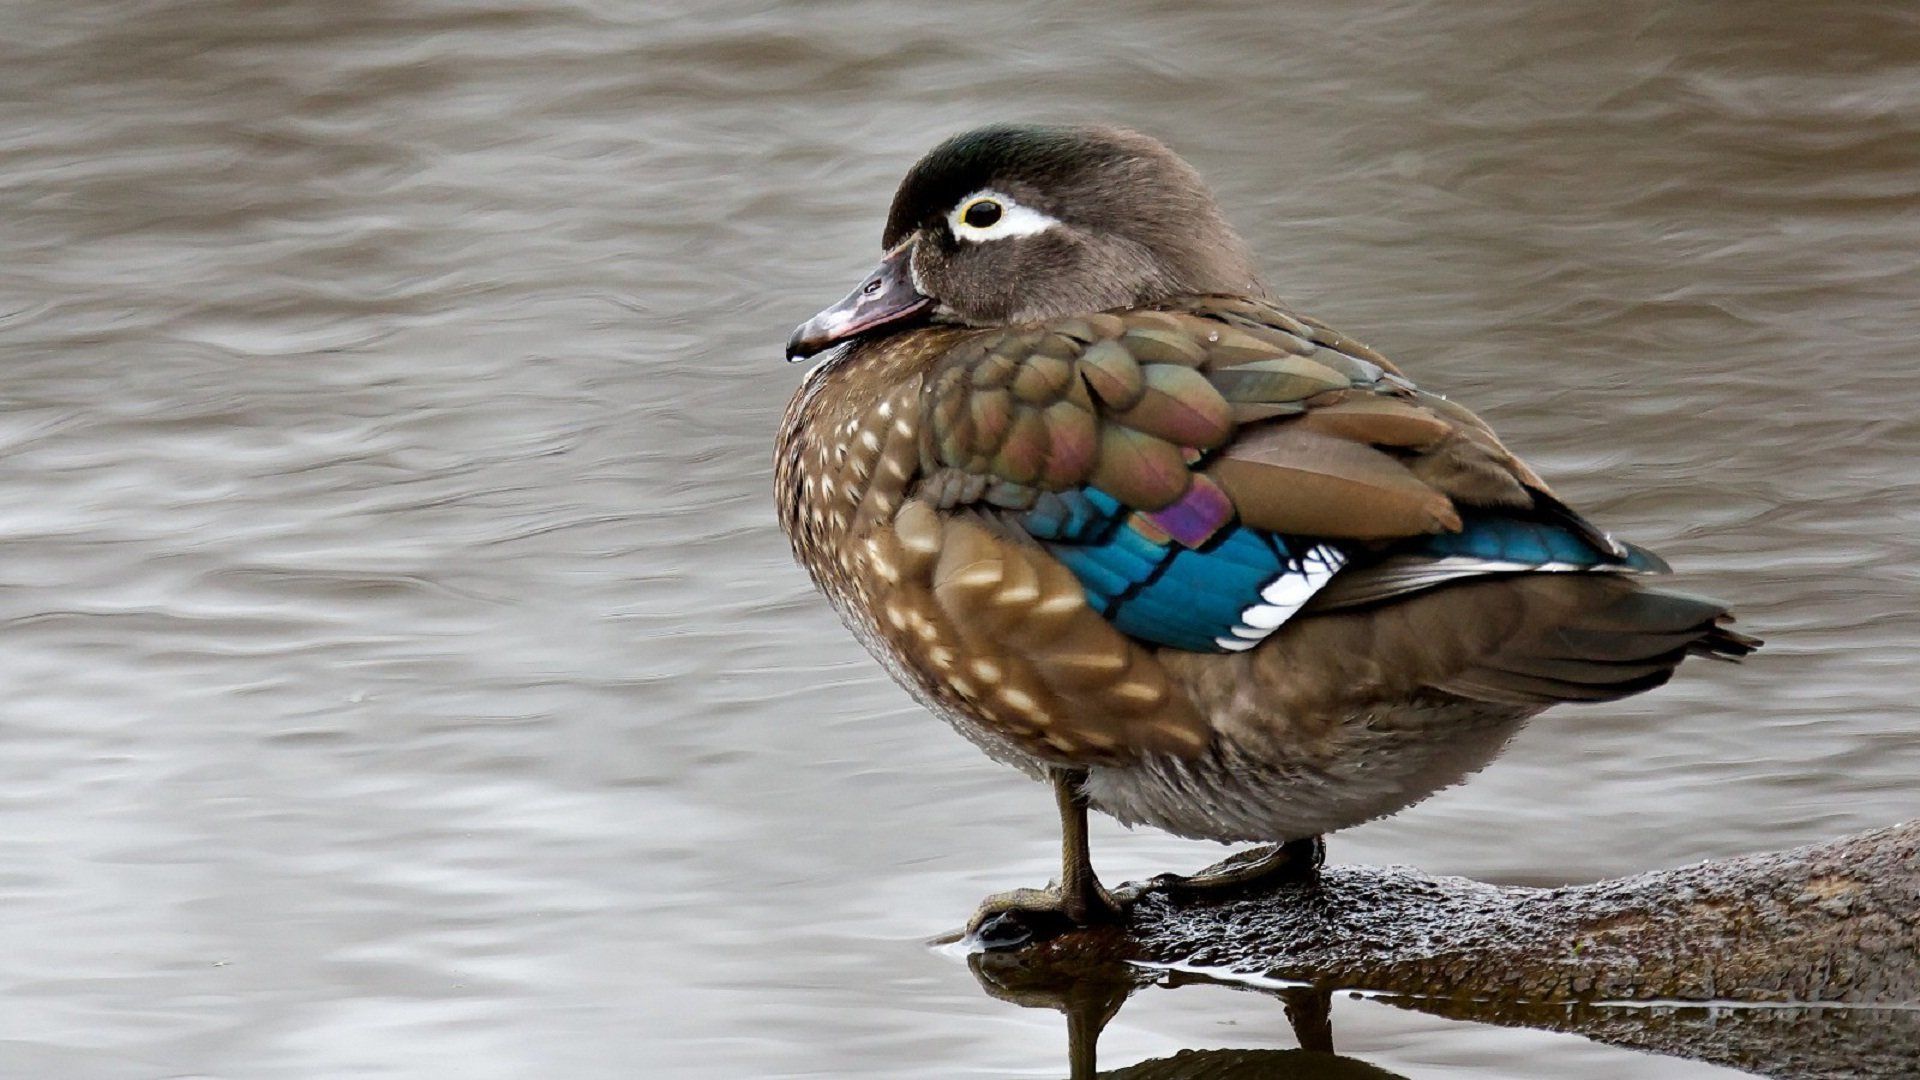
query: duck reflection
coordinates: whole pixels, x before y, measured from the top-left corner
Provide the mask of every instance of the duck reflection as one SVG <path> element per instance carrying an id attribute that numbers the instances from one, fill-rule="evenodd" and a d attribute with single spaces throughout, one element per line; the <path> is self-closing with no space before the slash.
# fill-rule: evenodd
<path id="1" fill-rule="evenodd" d="M 1067 1021 L 1071 1080 L 1254 1080 L 1398 1080 L 1400 1075 L 1334 1052 L 1330 1015 L 1330 992 L 1306 987 L 1267 991 L 1280 999 L 1300 1049 L 1188 1049 L 1168 1057 L 1105 1072 L 1097 1070 L 1097 1037 L 1135 990 L 1150 984 L 1169 986 L 1212 981 L 1172 972 L 1156 972 L 1121 964 L 1074 965 L 1070 962 L 1030 963 L 1007 953 L 987 952 L 970 955 L 969 966 L 989 996 L 1026 1007 L 1061 1010 Z"/>
<path id="2" fill-rule="evenodd" d="M 1210 976 L 1109 962 L 1079 963 L 1070 958 L 1041 958 L 1021 952 L 982 952 L 967 958 L 975 978 L 991 997 L 1025 1007 L 1054 1009 L 1066 1016 L 1071 1080 L 1392 1080 L 1402 1075 L 1336 1052 L 1330 1016 L 1332 990 L 1310 987 L 1265 987 Z M 1712 1063 L 1782 1080 L 1846 1077 L 1855 1080 L 1892 1080 L 1920 1076 L 1920 1009 L 1833 1006 L 1782 1007 L 1556 1003 L 1535 1005 L 1388 995 L 1371 996 L 1388 1005 L 1459 1020 L 1570 1033 L 1625 1048 Z M 1133 994 L 1145 987 L 1176 988 L 1193 984 L 1222 985 L 1277 997 L 1299 1049 L 1187 1049 L 1170 1056 L 1102 1072 L 1097 1063 L 1098 1036 Z"/>

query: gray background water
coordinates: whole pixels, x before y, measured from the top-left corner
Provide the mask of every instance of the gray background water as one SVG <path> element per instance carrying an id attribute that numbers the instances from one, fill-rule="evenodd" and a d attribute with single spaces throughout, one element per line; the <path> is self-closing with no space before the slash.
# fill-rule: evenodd
<path id="1" fill-rule="evenodd" d="M 1523 882 L 1564 882 L 1809 841 L 1914 816 L 1920 376 L 1920 21 L 1905 3 L 1483 2 L 1120 5 L 362 0 L 27 1 L 0 21 L 0 1020 L 0 1073 L 60 1077 L 1045 1076 L 1065 1073 L 1059 1017 L 988 1000 L 956 960 L 923 946 L 990 890 L 1046 879 L 1056 843 L 1048 797 L 917 712 L 843 633 L 791 564 L 770 515 L 769 439 L 798 372 L 779 363 L 786 331 L 866 270 L 897 175 L 940 135 L 1004 118 L 1117 120 L 1164 136 L 1210 176 L 1280 292 L 1473 406 L 1598 521 L 1669 556 L 1689 586 L 1732 600 L 1770 649 L 1745 667 L 1693 665 L 1668 689 L 1621 704 L 1548 714 L 1485 775 L 1400 817 L 1334 838 L 1331 856 Z M 1410 1077 L 1696 1077 L 1726 1072 L 1546 1034 L 1461 1025 L 1344 999 L 1333 1014 L 1341 1050 Z M 1292 1046 L 1273 1001 L 1223 990 L 1137 998 L 1101 1044 L 1110 1065 L 1200 1046 Z M 1095 857 L 1110 878 L 1201 864 L 1220 850 L 1100 824 Z"/>

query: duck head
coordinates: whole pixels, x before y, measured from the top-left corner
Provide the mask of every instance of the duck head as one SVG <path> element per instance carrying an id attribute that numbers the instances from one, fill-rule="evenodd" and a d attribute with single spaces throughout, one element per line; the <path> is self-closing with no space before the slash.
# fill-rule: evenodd
<path id="1" fill-rule="evenodd" d="M 938 145 L 910 169 L 894 197 L 883 237 L 884 259 L 850 295 L 797 328 L 788 344 L 788 359 L 799 360 L 860 335 L 929 322 L 987 327 L 1148 303 L 1180 294 L 1216 292 L 1258 295 L 1262 292 L 1244 244 L 1223 219 L 1208 188 L 1194 169 L 1162 144 L 1136 132 L 1104 127 L 995 126 L 958 135 Z"/>

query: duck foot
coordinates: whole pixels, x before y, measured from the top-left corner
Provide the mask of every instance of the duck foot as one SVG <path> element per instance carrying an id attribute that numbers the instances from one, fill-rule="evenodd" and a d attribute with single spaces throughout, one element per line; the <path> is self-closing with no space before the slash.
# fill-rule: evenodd
<path id="1" fill-rule="evenodd" d="M 1022 888 L 991 895 L 982 901 L 966 925 L 965 940 L 980 948 L 991 950 L 1010 948 L 1058 936 L 1068 931 L 1123 921 L 1130 902 L 1119 901 L 1095 880 L 1070 890 L 1053 883 L 1046 889 Z"/>
<path id="2" fill-rule="evenodd" d="M 1054 937 L 1068 930 L 1121 922 L 1131 901 L 1119 902 L 1099 881 L 1091 866 L 1088 849 L 1086 815 L 1087 801 L 1082 789 L 1087 774 L 1082 770 L 1053 769 L 1049 774 L 1062 822 L 1062 873 L 1059 881 L 1044 889 L 1018 889 L 990 896 L 981 903 L 967 924 L 964 939 L 980 948 L 1001 949 Z"/>
<path id="3" fill-rule="evenodd" d="M 1319 836 L 1240 852 L 1191 875 L 1162 874 L 1142 881 L 1124 883 L 1113 891 L 1115 902 L 1129 906 L 1148 893 L 1161 893 L 1195 899 L 1221 898 L 1285 882 L 1303 882 L 1313 880 L 1324 860 L 1324 842 Z"/>

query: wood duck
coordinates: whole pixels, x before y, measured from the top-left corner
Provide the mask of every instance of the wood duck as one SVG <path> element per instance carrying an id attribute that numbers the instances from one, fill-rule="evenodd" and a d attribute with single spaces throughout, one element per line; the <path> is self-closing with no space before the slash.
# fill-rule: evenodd
<path id="1" fill-rule="evenodd" d="M 1614 539 L 1567 506 L 1470 411 L 1413 383 L 1378 352 L 1267 299 L 1247 252 L 1195 170 L 1151 137 L 1111 128 L 994 126 L 947 139 L 910 169 L 891 203 L 879 267 L 848 296 L 798 327 L 787 346 L 790 361 L 841 346 L 810 371 L 786 411 L 775 457 L 780 520 L 798 558 L 856 636 L 915 697 L 993 757 L 1052 783 L 1063 822 L 1063 871 L 1056 884 L 987 898 L 970 926 L 1013 914 L 1025 933 L 1048 921 L 1080 924 L 1115 917 L 1141 890 L 1104 890 L 1088 862 L 1086 808 L 1188 837 L 1275 845 L 1201 878 L 1153 880 L 1154 887 L 1222 888 L 1317 865 L 1320 835 L 1397 812 L 1485 766 L 1529 717 L 1556 703 L 1609 701 L 1660 686 L 1688 654 L 1737 660 L 1761 643 L 1731 630 L 1722 603 L 1641 584 L 1668 567 L 1654 554 Z"/>

